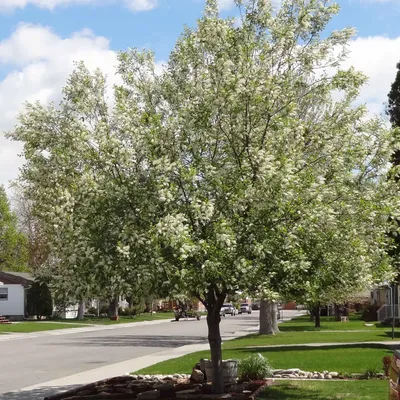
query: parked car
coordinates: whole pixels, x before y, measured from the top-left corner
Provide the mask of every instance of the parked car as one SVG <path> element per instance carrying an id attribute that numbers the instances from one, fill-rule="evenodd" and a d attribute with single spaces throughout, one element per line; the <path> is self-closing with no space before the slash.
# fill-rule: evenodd
<path id="1" fill-rule="evenodd" d="M 252 310 L 251 304 L 250 306 L 248 303 L 242 303 L 240 306 L 239 313 L 243 314 L 244 313 L 251 314 Z"/>
<path id="2" fill-rule="evenodd" d="M 222 307 L 220 311 L 220 316 L 221 316 L 225 317 L 226 315 L 225 309 Z"/>
<path id="3" fill-rule="evenodd" d="M 227 304 L 224 304 L 222 308 L 223 308 L 226 314 L 230 314 L 231 316 L 235 316 L 237 311 L 233 304 L 229 303 L 225 303 Z"/>
<path id="4" fill-rule="evenodd" d="M 254 303 L 252 305 L 252 310 L 259 310 L 260 308 L 260 303 L 258 302 Z"/>

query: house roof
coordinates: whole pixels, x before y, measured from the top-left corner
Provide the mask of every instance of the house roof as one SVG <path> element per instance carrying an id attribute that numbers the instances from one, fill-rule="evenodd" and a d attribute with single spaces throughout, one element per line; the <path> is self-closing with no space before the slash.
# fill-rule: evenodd
<path id="1" fill-rule="evenodd" d="M 11 271 L 3 272 L 5 271 L 0 271 L 0 282 L 1 282 L 5 284 L 19 284 L 25 287 L 29 286 L 34 282 L 34 278 L 32 274 L 24 272 L 15 272 Z"/>

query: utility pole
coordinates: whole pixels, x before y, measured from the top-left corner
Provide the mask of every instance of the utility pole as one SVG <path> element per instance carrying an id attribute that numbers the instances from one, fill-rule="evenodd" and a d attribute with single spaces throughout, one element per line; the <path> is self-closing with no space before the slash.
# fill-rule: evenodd
<path id="1" fill-rule="evenodd" d="M 391 294 L 392 316 L 392 339 L 396 338 L 395 337 L 395 302 L 394 293 L 395 285 L 393 284 L 391 284 L 390 289 Z"/>

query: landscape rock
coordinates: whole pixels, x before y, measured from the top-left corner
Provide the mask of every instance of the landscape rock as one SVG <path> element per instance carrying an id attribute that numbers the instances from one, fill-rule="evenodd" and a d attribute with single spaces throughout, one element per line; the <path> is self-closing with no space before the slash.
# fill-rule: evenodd
<path id="1" fill-rule="evenodd" d="M 187 390 L 183 390 L 176 393 L 176 398 L 185 399 L 183 398 L 191 397 L 191 395 L 197 395 L 200 393 L 199 389 L 189 389 Z"/>
<path id="2" fill-rule="evenodd" d="M 137 395 L 137 399 L 140 400 L 156 400 L 160 398 L 160 391 L 156 390 L 150 390 L 152 391 L 148 391 L 140 393 Z"/>
<path id="3" fill-rule="evenodd" d="M 301 370 L 297 368 L 291 368 L 293 369 L 288 369 L 287 368 L 286 373 L 290 374 L 293 373 L 299 373 L 300 371 Z"/>
<path id="4" fill-rule="evenodd" d="M 198 369 L 193 369 L 192 373 L 190 377 L 190 381 L 192 382 L 199 383 L 203 383 L 205 379 L 204 375 L 202 371 Z"/>
<path id="5" fill-rule="evenodd" d="M 282 375 L 282 373 L 286 370 L 282 369 L 275 369 L 277 370 L 272 370 L 272 372 L 274 375 L 277 374 Z"/>
<path id="6" fill-rule="evenodd" d="M 245 388 L 243 384 L 234 384 L 230 386 L 229 389 L 230 392 L 241 393 L 245 390 Z"/>
<path id="7" fill-rule="evenodd" d="M 173 389 L 174 388 L 174 384 L 172 383 L 160 383 L 155 385 L 152 387 L 156 390 L 163 391 L 169 391 Z"/>
<path id="8" fill-rule="evenodd" d="M 335 372 L 330 372 L 329 375 L 331 375 L 332 378 L 337 378 L 339 375 L 339 373 Z"/>

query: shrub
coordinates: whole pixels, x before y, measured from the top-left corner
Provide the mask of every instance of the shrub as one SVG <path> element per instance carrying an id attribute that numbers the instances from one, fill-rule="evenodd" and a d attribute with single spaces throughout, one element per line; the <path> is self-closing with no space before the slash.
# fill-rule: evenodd
<path id="1" fill-rule="evenodd" d="M 377 368 L 369 368 L 364 371 L 364 372 L 360 377 L 361 380 L 367 380 L 376 378 L 379 371 L 378 372 Z"/>
<path id="2" fill-rule="evenodd" d="M 97 315 L 97 308 L 95 307 L 89 307 L 87 311 L 87 314 Z"/>
<path id="3" fill-rule="evenodd" d="M 367 322 L 377 321 L 377 315 L 378 307 L 375 305 L 368 305 L 363 311 L 362 315 L 362 319 Z"/>
<path id="4" fill-rule="evenodd" d="M 136 315 L 136 310 L 133 306 L 132 308 L 127 307 L 127 308 L 121 310 L 119 314 L 119 315 L 124 316 L 132 316 Z"/>
<path id="5" fill-rule="evenodd" d="M 271 367 L 267 359 L 259 353 L 248 356 L 239 362 L 238 371 L 238 375 L 240 380 L 244 381 L 255 380 L 259 380 L 263 379 L 267 377 L 272 377 L 273 375 Z"/>
<path id="6" fill-rule="evenodd" d="M 100 310 L 100 314 L 108 314 L 109 310 L 109 307 L 106 305 L 102 305 L 104 306 L 101 306 Z"/>
<path id="7" fill-rule="evenodd" d="M 35 281 L 29 289 L 27 293 L 27 311 L 28 315 L 32 316 L 36 316 L 39 321 L 43 316 L 50 317 L 53 312 L 53 303 L 51 294 L 47 284 Z"/>

